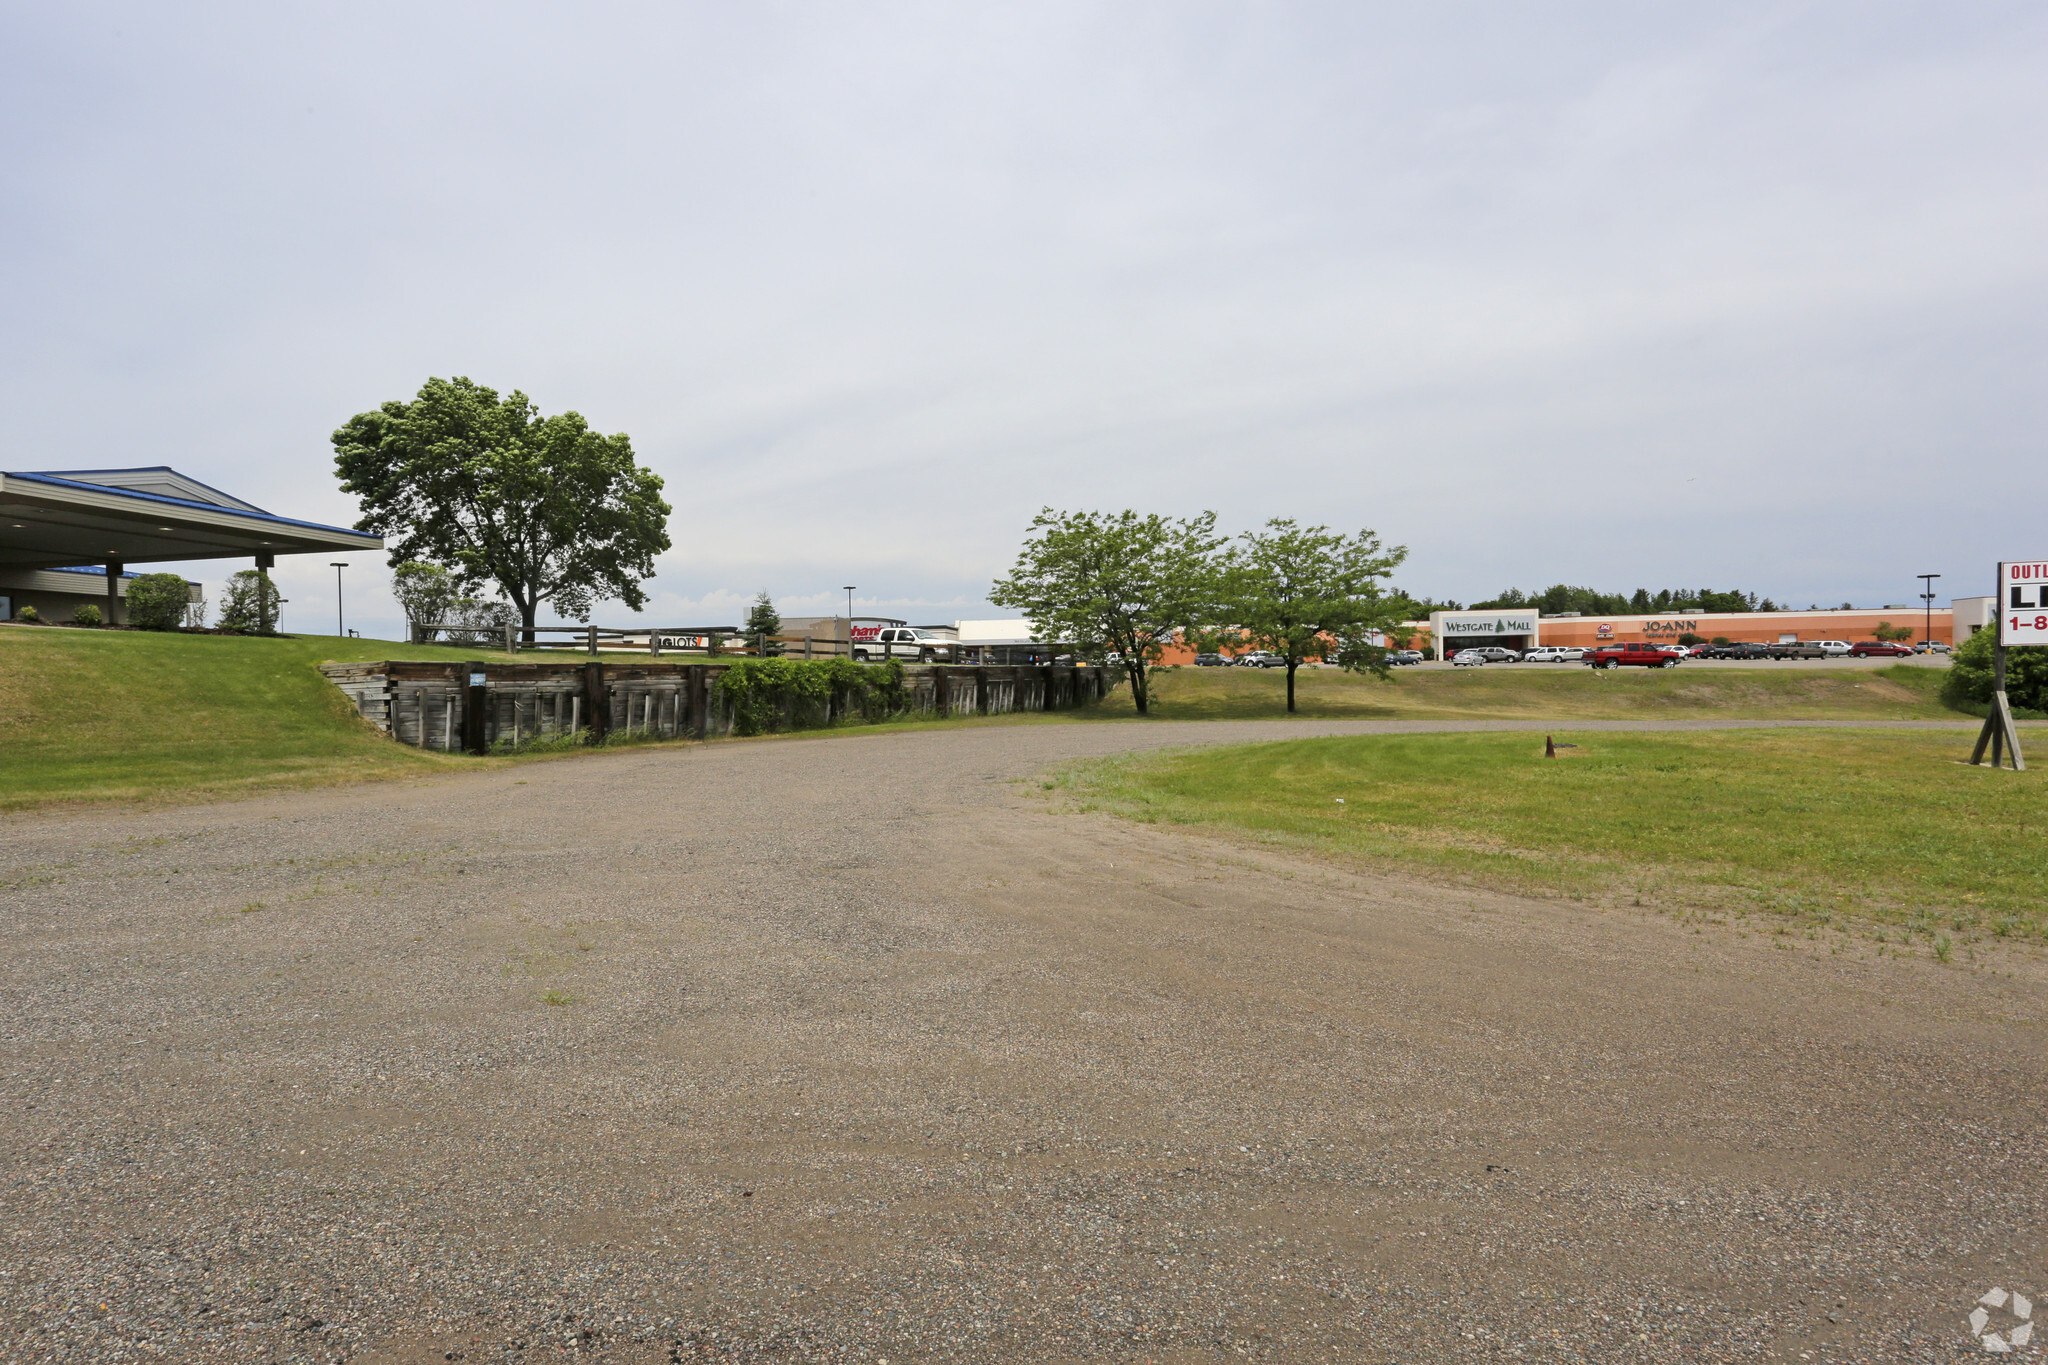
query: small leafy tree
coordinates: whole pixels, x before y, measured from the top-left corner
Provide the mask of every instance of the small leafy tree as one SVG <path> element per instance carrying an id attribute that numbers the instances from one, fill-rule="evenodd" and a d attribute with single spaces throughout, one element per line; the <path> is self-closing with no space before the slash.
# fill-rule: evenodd
<path id="1" fill-rule="evenodd" d="M 84 627 L 100 627 L 104 620 L 102 610 L 94 603 L 81 603 L 74 610 L 72 616 L 72 624 Z"/>
<path id="2" fill-rule="evenodd" d="M 1677 644 L 1690 647 L 1706 643 L 1705 638 L 1693 632 L 1688 631 L 1680 634 L 1677 638 Z"/>
<path id="3" fill-rule="evenodd" d="M 755 643 L 760 653 L 765 656 L 779 655 L 783 648 L 766 638 L 781 634 L 782 622 L 768 592 L 763 588 L 754 601 L 744 624 L 744 632 L 747 638 Z"/>
<path id="4" fill-rule="evenodd" d="M 1215 513 L 1174 520 L 1154 514 L 1062 512 L 1046 507 L 1034 519 L 1012 571 L 992 585 L 988 599 L 996 605 L 1023 611 L 1040 641 L 1071 646 L 1083 656 L 1099 660 L 1112 653 L 1120 657 L 1130 679 L 1134 704 L 1140 714 L 1149 712 L 1147 670 L 1175 640 L 1176 632 L 1213 622 L 1219 584 L 1214 556 L 1224 539 L 1214 534 Z"/>
<path id="5" fill-rule="evenodd" d="M 507 628 L 520 624 L 517 611 L 512 604 L 502 599 L 483 599 L 472 597 L 458 597 L 441 618 L 448 643 L 463 645 L 488 645 L 503 648 Z"/>
<path id="6" fill-rule="evenodd" d="M 415 560 L 398 564 L 392 572 L 392 592 L 407 617 L 412 640 L 419 643 L 430 642 L 462 595 L 460 585 L 455 576 L 442 566 Z"/>
<path id="7" fill-rule="evenodd" d="M 221 629 L 239 633 L 267 635 L 275 634 L 280 602 L 278 591 L 266 572 L 259 569 L 241 570 L 230 577 L 222 588 L 219 622 Z"/>
<path id="8" fill-rule="evenodd" d="M 1895 626 L 1891 621 L 1881 621 L 1873 631 L 1873 635 L 1876 640 L 1884 642 L 1902 642 L 1910 640 L 1914 633 L 1910 626 Z"/>
<path id="9" fill-rule="evenodd" d="M 1998 630 L 1995 624 L 1978 630 L 1956 648 L 1940 696 L 1950 704 L 1988 704 L 1992 698 L 1994 681 L 1994 654 Z M 2048 711 L 2048 649 L 2026 647 L 2007 650 L 2006 689 L 2011 706 L 2031 711 Z"/>
<path id="10" fill-rule="evenodd" d="M 394 539 L 393 564 L 422 560 L 447 565 L 465 587 L 493 580 L 514 605 L 529 640 L 539 602 L 548 601 L 564 614 L 586 621 L 594 599 L 615 596 L 637 612 L 647 601 L 640 583 L 653 575 L 653 557 L 670 548 L 661 478 L 635 462 L 628 436 L 598 434 L 574 411 L 544 418 L 518 390 L 504 396 L 464 378 L 433 379 L 409 402 L 393 401 L 352 418 L 331 436 L 342 488 L 360 497 L 364 513 L 356 526 Z"/>
<path id="11" fill-rule="evenodd" d="M 1333 659 L 1347 669 L 1387 677 L 1386 650 L 1372 642 L 1375 635 L 1400 620 L 1409 603 L 1381 586 L 1407 555 L 1406 547 L 1385 547 L 1370 529 L 1349 537 L 1322 526 L 1300 527 L 1292 518 L 1274 518 L 1261 530 L 1244 533 L 1225 560 L 1224 611 L 1238 642 L 1279 655 L 1286 663 L 1288 712 L 1296 711 L 1296 673 L 1304 661 Z"/>
<path id="12" fill-rule="evenodd" d="M 140 576 L 130 583 L 127 595 L 127 612 L 129 623 L 136 628 L 155 631 L 174 631 L 185 621 L 191 590 L 182 576 L 172 573 L 153 573 Z"/>

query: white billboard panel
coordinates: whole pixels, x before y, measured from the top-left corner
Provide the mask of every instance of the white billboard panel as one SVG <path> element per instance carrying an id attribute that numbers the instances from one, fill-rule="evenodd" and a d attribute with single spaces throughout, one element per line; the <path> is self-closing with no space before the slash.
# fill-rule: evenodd
<path id="1" fill-rule="evenodd" d="M 2001 562 L 1999 566 L 1999 644 L 2006 646 L 2048 646 L 2048 560 Z"/>

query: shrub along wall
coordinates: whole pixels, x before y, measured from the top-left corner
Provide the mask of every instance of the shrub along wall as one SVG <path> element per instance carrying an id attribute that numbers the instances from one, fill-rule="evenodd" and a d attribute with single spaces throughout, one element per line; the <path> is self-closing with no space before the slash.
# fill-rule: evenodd
<path id="1" fill-rule="evenodd" d="M 952 716 L 1069 709 L 1101 699 L 1110 687 L 1106 670 L 1087 667 L 978 667 L 769 658 L 710 664 L 563 662 L 453 664 L 397 661 L 321 665 L 322 672 L 350 698 L 359 714 L 400 742 L 438 750 L 483 752 L 532 744 L 599 743 L 627 736 L 654 738 L 714 737 L 870 723 L 913 715 Z"/>

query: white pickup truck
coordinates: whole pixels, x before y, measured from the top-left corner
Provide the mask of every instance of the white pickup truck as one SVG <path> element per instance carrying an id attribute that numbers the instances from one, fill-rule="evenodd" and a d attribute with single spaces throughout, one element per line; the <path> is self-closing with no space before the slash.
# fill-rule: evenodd
<path id="1" fill-rule="evenodd" d="M 951 662 L 955 656 L 955 641 L 931 631 L 908 627 L 879 627 L 855 625 L 852 632 L 852 658 L 861 662 L 892 658 L 921 662 Z"/>

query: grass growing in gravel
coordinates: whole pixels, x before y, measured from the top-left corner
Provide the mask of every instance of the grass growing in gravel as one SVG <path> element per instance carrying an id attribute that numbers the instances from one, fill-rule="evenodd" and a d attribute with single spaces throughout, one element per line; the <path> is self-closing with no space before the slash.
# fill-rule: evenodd
<path id="1" fill-rule="evenodd" d="M 1849 664 L 1787 662 L 1779 669 L 1683 665 L 1674 669 L 1595 670 L 1581 665 L 1498 665 L 1474 669 L 1399 669 L 1386 683 L 1332 669 L 1307 669 L 1297 675 L 1298 714 L 1305 718 L 1681 719 L 1686 718 L 1873 719 L 1959 718 L 1937 698 L 1946 669 L 1907 663 L 1878 668 Z M 1153 717 L 1162 720 L 1284 718 L 1285 676 L 1281 670 L 1183 667 L 1155 672 Z M 1131 714 L 1128 692 L 1120 692 L 1104 712 Z"/>
<path id="2" fill-rule="evenodd" d="M 1076 767 L 1059 779 L 1084 808 L 1106 809 L 1134 819 L 1202 826 L 1351 863 L 1398 867 L 1459 881 L 1688 911 L 1775 912 L 1811 931 L 1855 926 L 1937 947 L 1946 935 L 2048 941 L 2048 907 L 2042 894 L 2041 837 L 2048 797 L 2043 775 L 1967 767 L 1968 734 L 1844 730 L 1631 734 L 1558 732 L 1558 741 L 1578 746 L 1546 761 L 1541 734 L 1479 734 L 1311 739 L 1133 757 Z"/>

